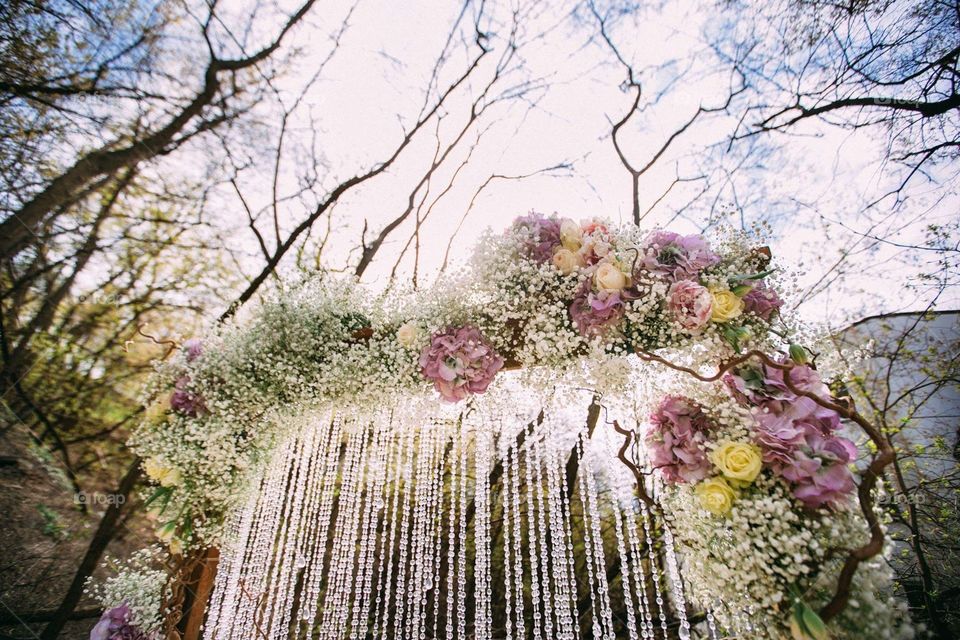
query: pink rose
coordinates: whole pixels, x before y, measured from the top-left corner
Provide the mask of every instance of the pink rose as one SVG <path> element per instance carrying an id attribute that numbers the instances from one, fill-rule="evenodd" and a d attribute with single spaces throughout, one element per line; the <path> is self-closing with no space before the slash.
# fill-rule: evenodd
<path id="1" fill-rule="evenodd" d="M 708 289 L 690 280 L 681 280 L 671 285 L 668 294 L 667 308 L 673 315 L 676 321 L 685 329 L 689 331 L 697 331 L 706 325 L 711 316 L 712 306 L 712 297 Z"/>

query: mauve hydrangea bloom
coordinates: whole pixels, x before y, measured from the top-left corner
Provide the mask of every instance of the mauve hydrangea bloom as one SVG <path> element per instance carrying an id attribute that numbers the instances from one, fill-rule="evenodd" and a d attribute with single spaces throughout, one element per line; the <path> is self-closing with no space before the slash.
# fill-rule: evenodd
<path id="1" fill-rule="evenodd" d="M 543 263 L 551 261 L 556 247 L 561 244 L 560 233 L 561 221 L 555 217 L 548 217 L 532 211 L 529 215 L 517 217 L 513 224 L 513 228 L 524 228 L 528 230 L 531 236 L 526 248 L 530 257 L 538 262 Z"/>
<path id="2" fill-rule="evenodd" d="M 855 460 L 857 452 L 854 443 L 844 437 L 828 436 L 813 432 L 808 434 L 804 444 L 795 452 L 792 460 L 780 470 L 782 476 L 794 485 L 793 494 L 808 507 L 814 508 L 839 506 L 846 501 L 856 487 L 852 473 L 848 465 Z"/>
<path id="3" fill-rule="evenodd" d="M 189 390 L 188 388 L 190 381 L 189 376 L 182 376 L 175 382 L 175 388 L 170 397 L 170 405 L 173 410 L 184 415 L 191 417 L 195 417 L 205 411 L 205 404 L 202 396 Z"/>
<path id="4" fill-rule="evenodd" d="M 130 609 L 125 603 L 104 612 L 98 622 L 91 631 L 89 640 L 151 640 L 156 634 L 147 634 L 130 622 Z"/>
<path id="5" fill-rule="evenodd" d="M 700 235 L 682 236 L 673 232 L 658 230 L 651 233 L 646 239 L 639 267 L 669 281 L 689 279 L 697 279 L 700 271 L 719 262 L 721 258 L 711 250 L 708 242 Z"/>
<path id="6" fill-rule="evenodd" d="M 775 291 L 762 282 L 757 284 L 742 298 L 744 305 L 744 311 L 755 315 L 768 322 L 780 309 L 784 303 Z"/>
<path id="7" fill-rule="evenodd" d="M 690 399 L 676 396 L 666 396 L 657 409 L 650 417 L 650 428 L 645 436 L 645 441 L 650 453 L 652 466 L 659 470 L 665 480 L 674 483 L 695 483 L 705 478 L 710 474 L 711 465 L 703 446 L 706 439 L 705 433 L 711 429 L 712 425 L 700 406 Z"/>
<path id="8" fill-rule="evenodd" d="M 424 348 L 419 360 L 422 375 L 433 382 L 436 389 L 445 401 L 454 402 L 462 400 L 473 394 L 483 393 L 505 362 L 476 328 L 469 325 L 457 328 L 452 328 L 432 336 L 430 345 Z"/>
<path id="9" fill-rule="evenodd" d="M 190 338 L 184 342 L 182 347 L 185 353 L 187 362 L 192 362 L 201 356 L 203 352 L 202 340 L 199 338 Z"/>
<path id="10" fill-rule="evenodd" d="M 593 293 L 589 279 L 580 286 L 569 308 L 570 315 L 579 333 L 586 338 L 603 337 L 607 332 L 618 324 L 625 314 L 624 302 L 620 291 L 604 291 Z"/>
<path id="11" fill-rule="evenodd" d="M 756 439 L 762 450 L 764 462 L 793 486 L 794 495 L 809 507 L 835 506 L 848 497 L 855 487 L 852 474 L 847 465 L 856 458 L 856 447 L 851 441 L 834 435 L 841 423 L 839 414 L 818 404 L 811 398 L 796 394 L 784 381 L 785 370 L 762 365 L 741 367 L 723 379 L 738 403 L 752 408 L 756 424 Z M 795 365 L 789 372 L 789 380 L 798 391 L 829 398 L 829 390 L 815 370 L 806 365 Z"/>
<path id="12" fill-rule="evenodd" d="M 691 280 L 681 280 L 671 285 L 667 298 L 667 308 L 678 323 L 685 329 L 689 331 L 699 331 L 710 321 L 713 299 L 708 289 Z"/>

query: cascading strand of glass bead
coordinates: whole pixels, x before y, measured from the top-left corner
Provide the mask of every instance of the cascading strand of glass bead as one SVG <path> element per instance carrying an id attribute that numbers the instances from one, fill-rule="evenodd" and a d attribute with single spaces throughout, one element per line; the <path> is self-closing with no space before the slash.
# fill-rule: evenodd
<path id="1" fill-rule="evenodd" d="M 385 409 L 374 414 L 320 413 L 278 448 L 246 506 L 232 516 L 230 543 L 225 544 L 204 632 L 205 640 L 297 638 L 338 639 L 388 638 L 466 640 L 576 638 L 647 640 L 690 637 L 679 563 L 668 529 L 635 497 L 601 423 L 591 435 L 585 425 L 549 413 L 528 421 L 505 412 L 465 412 L 454 417 L 411 416 Z"/>

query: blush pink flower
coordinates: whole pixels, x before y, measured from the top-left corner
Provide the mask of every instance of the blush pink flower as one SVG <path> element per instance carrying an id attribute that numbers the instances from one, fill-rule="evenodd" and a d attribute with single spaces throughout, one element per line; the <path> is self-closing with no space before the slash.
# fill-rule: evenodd
<path id="1" fill-rule="evenodd" d="M 473 394 L 483 393 L 505 363 L 477 328 L 468 325 L 434 334 L 429 345 L 422 351 L 419 361 L 422 375 L 434 383 L 435 388 L 444 400 L 457 403 Z"/>
<path id="2" fill-rule="evenodd" d="M 761 282 L 753 287 L 742 299 L 744 304 L 744 311 L 755 315 L 768 322 L 778 313 L 784 302 L 773 289 L 768 287 L 765 283 Z"/>
<path id="3" fill-rule="evenodd" d="M 581 335 L 589 338 L 605 336 L 609 331 L 616 327 L 626 313 L 621 291 L 607 291 L 593 292 L 589 278 L 582 283 L 569 308 L 570 316 Z"/>
<path id="4" fill-rule="evenodd" d="M 813 432 L 808 435 L 803 445 L 795 451 L 792 460 L 779 470 L 782 476 L 793 485 L 794 496 L 801 500 L 807 507 L 814 509 L 822 507 L 837 507 L 847 501 L 856 487 L 849 464 L 855 460 L 857 452 L 855 444 L 846 438 L 834 436 L 826 436 Z"/>
<path id="5" fill-rule="evenodd" d="M 836 507 L 849 498 L 856 487 L 848 465 L 856 459 L 856 448 L 853 442 L 834 434 L 842 426 L 839 414 L 802 393 L 811 393 L 823 398 L 830 398 L 830 390 L 811 366 L 795 365 L 788 371 L 765 365 L 746 365 L 725 376 L 724 381 L 734 398 L 742 405 L 752 409 L 756 425 L 755 438 L 763 453 L 763 459 L 773 471 L 791 485 L 794 495 L 810 508 Z"/>
<path id="6" fill-rule="evenodd" d="M 183 350 L 185 353 L 187 362 L 192 362 L 201 356 L 203 352 L 203 346 L 201 338 L 190 338 L 183 343 Z"/>
<path id="7" fill-rule="evenodd" d="M 158 635 L 154 633 L 149 634 L 145 633 L 138 627 L 131 622 L 131 612 L 125 603 L 104 612 L 98 622 L 91 631 L 89 640 L 152 640 Z"/>
<path id="8" fill-rule="evenodd" d="M 200 414 L 206 411 L 205 401 L 201 395 L 189 389 L 190 381 L 189 376 L 182 376 L 175 382 L 175 388 L 170 397 L 170 405 L 173 410 L 183 415 L 191 417 L 196 417 Z"/>
<path id="9" fill-rule="evenodd" d="M 687 398 L 676 396 L 667 396 L 661 402 L 657 409 L 650 417 L 650 427 L 645 436 L 645 442 L 648 448 L 652 466 L 660 472 L 666 481 L 674 483 L 694 483 L 709 476 L 711 466 L 704 447 L 707 432 L 714 428 L 698 403 Z"/>
<path id="10" fill-rule="evenodd" d="M 706 239 L 699 235 L 682 236 L 676 233 L 662 230 L 658 230 L 651 233 L 646 239 L 640 261 L 640 268 L 669 281 L 696 279 L 702 270 L 720 262 L 720 257 L 712 251 Z"/>
<path id="11" fill-rule="evenodd" d="M 554 216 L 548 217 L 536 212 L 532 212 L 527 215 L 516 218 L 511 227 L 515 229 L 521 228 L 527 230 L 530 237 L 526 244 L 527 255 L 539 263 L 546 263 L 551 261 L 556 247 L 561 244 L 560 231 L 561 221 Z"/>
<path id="12" fill-rule="evenodd" d="M 667 308 L 671 313 L 676 321 L 685 329 L 692 332 L 699 331 L 710 321 L 713 299 L 708 289 L 690 280 L 682 280 L 672 284 L 668 292 L 667 301 Z"/>

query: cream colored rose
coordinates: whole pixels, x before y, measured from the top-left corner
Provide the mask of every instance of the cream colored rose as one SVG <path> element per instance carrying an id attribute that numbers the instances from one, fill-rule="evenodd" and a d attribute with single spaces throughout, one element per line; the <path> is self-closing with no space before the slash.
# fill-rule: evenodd
<path id="1" fill-rule="evenodd" d="M 751 443 L 733 442 L 724 442 L 710 453 L 710 459 L 720 472 L 733 484 L 743 486 L 753 482 L 759 474 L 762 467 L 762 459 L 759 447 Z"/>
<path id="2" fill-rule="evenodd" d="M 148 477 L 165 487 L 171 487 L 179 485 L 182 480 L 182 478 L 179 470 L 164 463 L 154 458 L 148 458 L 143 465 L 144 470 Z"/>
<path id="3" fill-rule="evenodd" d="M 419 342 L 420 336 L 420 330 L 416 323 L 409 321 L 399 327 L 396 334 L 397 340 L 403 347 L 413 347 Z"/>
<path id="4" fill-rule="evenodd" d="M 608 262 L 604 262 L 599 265 L 594 275 L 594 281 L 598 289 L 610 291 L 618 291 L 623 289 L 627 284 L 627 276 L 615 265 Z"/>
<path id="5" fill-rule="evenodd" d="M 168 522 L 157 530 L 155 534 L 159 540 L 165 543 L 169 543 L 175 538 L 176 528 L 176 524 L 173 522 Z"/>
<path id="6" fill-rule="evenodd" d="M 736 318 L 742 314 L 744 307 L 744 303 L 740 298 L 730 291 L 718 290 L 711 290 L 711 295 L 713 299 L 711 320 L 715 322 L 724 323 Z"/>
<path id="7" fill-rule="evenodd" d="M 580 225 L 572 219 L 562 219 L 560 226 L 560 238 L 562 247 L 572 252 L 576 252 L 582 246 L 582 231 Z"/>
<path id="8" fill-rule="evenodd" d="M 733 489 L 722 477 L 706 479 L 699 483 L 694 490 L 701 507 L 715 515 L 723 516 L 728 515 L 738 494 Z"/>
<path id="9" fill-rule="evenodd" d="M 174 538 L 169 541 L 168 546 L 170 553 L 174 555 L 182 555 L 183 551 L 183 545 L 182 541 L 176 538 Z"/>
<path id="10" fill-rule="evenodd" d="M 145 420 L 150 424 L 159 424 L 165 420 L 170 409 L 170 398 L 171 394 L 163 394 L 147 407 L 145 411 Z"/>
<path id="11" fill-rule="evenodd" d="M 582 264 L 579 256 L 571 250 L 563 247 L 558 247 L 554 253 L 552 260 L 553 265 L 564 274 L 569 274 L 576 270 Z"/>

